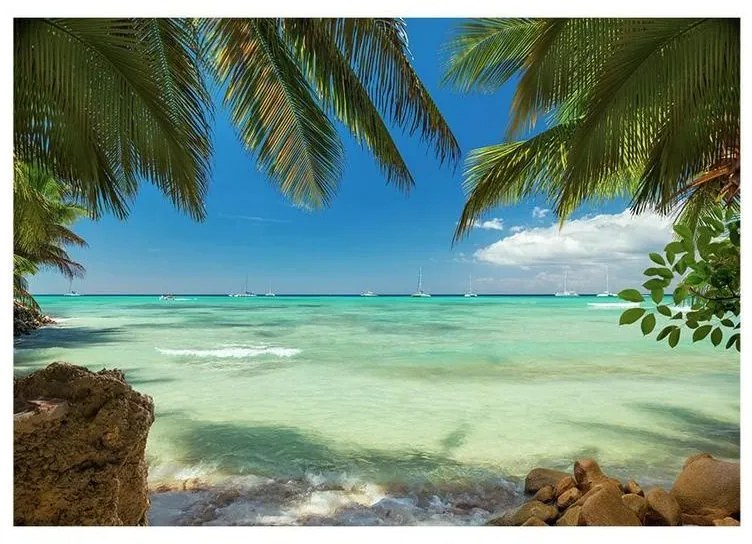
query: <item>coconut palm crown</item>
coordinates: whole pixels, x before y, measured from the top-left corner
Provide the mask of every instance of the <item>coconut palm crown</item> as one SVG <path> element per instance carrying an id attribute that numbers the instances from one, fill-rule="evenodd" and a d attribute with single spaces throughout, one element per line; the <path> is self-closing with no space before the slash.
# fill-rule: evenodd
<path id="1" fill-rule="evenodd" d="M 505 142 L 473 150 L 467 159 L 464 183 L 468 196 L 454 239 L 462 237 L 486 210 L 539 194 L 550 200 L 561 222 L 585 201 L 629 196 L 633 211 L 681 212 L 680 221 L 693 225 L 717 200 L 738 208 L 739 199 L 740 121 L 739 19 L 686 19 L 480 19 L 462 23 L 448 45 L 448 62 L 443 81 L 462 91 L 494 92 L 509 81 L 517 81 Z"/>

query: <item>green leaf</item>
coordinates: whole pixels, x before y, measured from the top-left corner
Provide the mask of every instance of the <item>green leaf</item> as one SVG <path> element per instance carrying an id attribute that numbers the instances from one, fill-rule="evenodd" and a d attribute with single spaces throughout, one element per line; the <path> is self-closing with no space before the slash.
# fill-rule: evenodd
<path id="1" fill-rule="evenodd" d="M 734 325 L 734 323 L 729 319 L 723 319 L 721 322 L 721 324 L 727 327 L 733 327 Z"/>
<path id="2" fill-rule="evenodd" d="M 655 263 L 663 266 L 666 265 L 666 261 L 664 259 L 660 254 L 653 252 L 649 254 L 649 258 Z"/>
<path id="3" fill-rule="evenodd" d="M 726 344 L 725 349 L 730 349 L 731 345 L 737 342 L 738 342 L 739 336 L 741 336 L 737 333 L 730 337 Z"/>
<path id="4" fill-rule="evenodd" d="M 712 325 L 704 325 L 697 328 L 694 332 L 692 338 L 694 342 L 700 341 L 706 337 L 710 332 L 712 328 Z"/>
<path id="5" fill-rule="evenodd" d="M 669 307 L 665 305 L 660 305 L 656 307 L 656 310 L 661 314 L 668 317 L 671 317 L 671 311 Z"/>
<path id="6" fill-rule="evenodd" d="M 671 242 L 665 246 L 665 253 L 679 254 L 685 251 L 683 246 L 681 242 L 675 241 Z"/>
<path id="7" fill-rule="evenodd" d="M 643 335 L 647 335 L 651 333 L 655 327 L 656 323 L 656 317 L 651 313 L 646 315 L 641 322 L 641 328 Z"/>
<path id="8" fill-rule="evenodd" d="M 688 289 L 684 286 L 679 285 L 674 291 L 673 294 L 673 299 L 675 304 L 679 304 L 687 297 L 688 293 Z"/>
<path id="9" fill-rule="evenodd" d="M 644 297 L 635 289 L 626 289 L 619 292 L 618 295 L 619 298 L 632 302 L 644 302 Z"/>
<path id="10" fill-rule="evenodd" d="M 683 259 L 678 260 L 673 267 L 674 270 L 680 275 L 684 274 L 687 268 L 687 264 L 685 260 Z"/>
<path id="11" fill-rule="evenodd" d="M 665 279 L 654 278 L 647 281 L 642 284 L 645 288 L 652 291 L 654 289 L 662 289 L 669 285 L 670 281 Z"/>
<path id="12" fill-rule="evenodd" d="M 696 329 L 699 325 L 696 321 L 690 320 L 688 319 L 686 322 L 687 327 L 691 329 Z"/>
<path id="13" fill-rule="evenodd" d="M 722 340 L 723 334 L 720 328 L 716 327 L 717 328 L 714 328 L 711 334 L 711 342 L 712 342 L 714 346 L 718 346 Z"/>
<path id="14" fill-rule="evenodd" d="M 670 325 L 661 330 L 661 332 L 657 335 L 656 340 L 659 341 L 666 337 L 668 335 L 675 329 L 677 329 L 678 328 L 674 325 Z"/>
<path id="15" fill-rule="evenodd" d="M 692 233 L 691 229 L 687 226 L 682 224 L 678 224 L 673 226 L 673 230 L 681 237 L 686 239 L 692 237 Z"/>
<path id="16" fill-rule="evenodd" d="M 621 317 L 620 315 L 619 325 L 627 324 L 631 324 L 635 322 L 644 314 L 645 314 L 646 310 L 642 308 L 631 308 L 622 313 Z"/>
<path id="17" fill-rule="evenodd" d="M 664 290 L 662 288 L 658 288 L 658 289 L 651 290 L 651 297 L 653 301 L 657 304 L 659 304 L 663 298 L 664 294 Z"/>
<path id="18" fill-rule="evenodd" d="M 644 270 L 643 274 L 647 276 L 660 276 L 666 279 L 672 279 L 674 275 L 669 269 L 664 267 L 660 268 L 656 267 L 652 267 Z"/>
<path id="19" fill-rule="evenodd" d="M 699 285 L 705 281 L 705 278 L 702 277 L 696 274 L 692 273 L 687 276 L 682 282 L 686 284 L 696 286 L 694 285 Z"/>
<path id="20" fill-rule="evenodd" d="M 668 341 L 669 346 L 673 348 L 677 345 L 680 338 L 680 334 L 681 332 L 679 328 L 677 327 L 669 334 Z"/>

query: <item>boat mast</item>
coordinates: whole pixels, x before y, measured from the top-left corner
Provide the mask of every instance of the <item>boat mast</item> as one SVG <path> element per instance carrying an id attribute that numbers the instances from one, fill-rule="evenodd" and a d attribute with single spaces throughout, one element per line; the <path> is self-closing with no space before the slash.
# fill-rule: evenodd
<path id="1" fill-rule="evenodd" d="M 422 291 L 422 267 L 419 268 L 419 273 L 418 292 L 421 293 Z"/>

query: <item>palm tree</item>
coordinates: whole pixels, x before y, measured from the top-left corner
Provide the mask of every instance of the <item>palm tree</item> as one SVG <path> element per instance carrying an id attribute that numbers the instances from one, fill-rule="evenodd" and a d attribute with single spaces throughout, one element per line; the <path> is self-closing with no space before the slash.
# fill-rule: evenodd
<path id="1" fill-rule="evenodd" d="M 430 144 L 441 161 L 458 161 L 459 145 L 411 65 L 404 22 L 395 19 L 56 19 L 14 19 L 14 150 L 16 160 L 42 169 L 67 186 L 98 216 L 106 209 L 124 218 L 141 181 L 154 183 L 178 207 L 197 219 L 205 217 L 204 200 L 210 175 L 212 98 L 207 77 L 223 94 L 243 146 L 257 155 L 259 169 L 271 178 L 292 201 L 314 207 L 328 205 L 343 171 L 344 149 L 333 122 L 340 121 L 357 141 L 369 148 L 388 179 L 407 190 L 414 180 L 387 127 L 390 122 Z"/>
<path id="2" fill-rule="evenodd" d="M 556 213 L 562 222 L 584 201 L 629 196 L 635 213 L 650 208 L 663 213 L 681 211 L 680 220 L 692 226 L 718 199 L 738 208 L 740 162 L 739 19 L 483 19 L 463 23 L 448 45 L 449 59 L 444 81 L 463 91 L 494 92 L 510 80 L 518 78 L 506 142 L 473 150 L 467 160 L 464 184 L 468 198 L 455 234 L 455 240 L 467 233 L 473 223 L 485 211 L 497 205 L 513 203 L 532 195 L 543 195 L 552 201 Z"/>
<path id="3" fill-rule="evenodd" d="M 88 215 L 88 211 L 77 204 L 72 200 L 66 186 L 36 167 L 17 163 L 15 167 L 13 188 L 14 204 L 14 234 L 13 238 L 14 252 L 14 298 L 36 309 L 36 303 L 28 291 L 27 276 L 35 274 L 42 268 L 53 268 L 70 278 L 83 275 L 84 269 L 79 263 L 72 260 L 65 250 L 66 246 L 86 246 L 86 242 L 68 228 L 75 220 Z"/>

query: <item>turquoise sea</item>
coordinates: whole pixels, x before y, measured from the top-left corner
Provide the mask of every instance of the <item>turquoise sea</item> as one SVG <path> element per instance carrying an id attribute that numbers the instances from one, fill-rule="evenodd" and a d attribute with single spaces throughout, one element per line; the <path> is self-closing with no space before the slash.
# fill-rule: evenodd
<path id="1" fill-rule="evenodd" d="M 408 298 L 400 297 L 289 296 L 242 298 L 182 295 L 170 302 L 151 296 L 39 296 L 41 307 L 59 323 L 15 341 L 15 372 L 18 377 L 55 361 L 68 361 L 94 369 L 120 367 L 133 387 L 154 397 L 157 416 L 146 447 L 153 493 L 151 519 L 153 524 L 350 523 L 481 523 L 493 508 L 519 500 L 520 480 L 534 466 L 568 469 L 576 457 L 593 456 L 610 475 L 669 486 L 688 456 L 703 451 L 728 460 L 739 458 L 739 353 L 683 339 L 677 349 L 642 337 L 638 327 L 616 325 L 624 304 L 615 298 L 522 296 Z M 195 492 L 173 491 L 183 485 L 202 488 Z"/>

